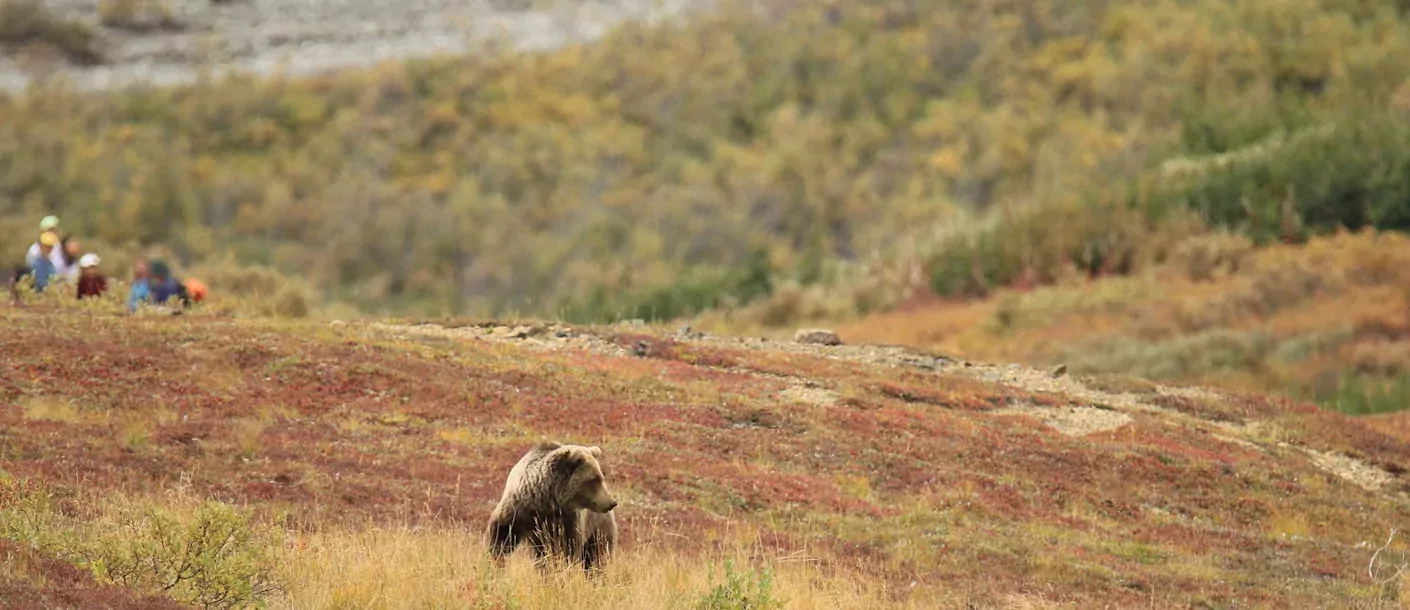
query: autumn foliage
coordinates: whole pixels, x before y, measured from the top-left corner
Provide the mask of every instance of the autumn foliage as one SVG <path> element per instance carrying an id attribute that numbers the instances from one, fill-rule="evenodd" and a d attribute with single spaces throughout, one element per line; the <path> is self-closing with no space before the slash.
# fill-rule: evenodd
<path id="1" fill-rule="evenodd" d="M 1162 257 L 1185 236 L 1223 225 L 1262 240 L 1317 232 L 1339 224 L 1402 227 L 1407 140 L 1397 119 L 1406 111 L 1407 23 L 1396 4 L 1327 0 L 1054 2 L 859 0 L 761 9 L 732 6 L 676 24 L 624 26 L 601 41 L 542 54 L 499 53 L 377 67 L 302 81 L 232 79 L 176 88 L 81 94 L 48 84 L 0 101 L 0 229 L 18 244 L 31 238 L 33 219 L 50 210 L 112 250 L 167 244 L 186 265 L 228 259 L 309 278 L 324 298 L 374 310 L 440 313 L 534 312 L 577 319 L 664 318 L 739 305 L 824 284 L 847 295 L 826 306 L 773 306 L 771 315 L 787 321 L 794 310 L 865 311 L 889 306 L 917 291 L 976 295 L 1013 282 L 1048 283 L 1068 273 L 1120 274 Z M 858 278 L 886 278 L 857 289 Z"/>

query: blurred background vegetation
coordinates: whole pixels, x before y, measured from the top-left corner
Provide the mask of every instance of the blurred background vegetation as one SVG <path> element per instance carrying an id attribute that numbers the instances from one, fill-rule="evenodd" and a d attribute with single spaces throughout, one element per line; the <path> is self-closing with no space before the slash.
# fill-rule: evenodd
<path id="1" fill-rule="evenodd" d="M 498 53 L 387 65 L 308 79 L 228 79 L 175 88 L 82 93 L 47 84 L 0 100 L 0 233 L 17 263 L 43 214 L 52 213 L 115 261 L 155 246 L 220 289 L 283 293 L 278 312 L 296 316 L 324 310 L 415 315 L 536 315 L 578 321 L 671 320 L 707 312 L 734 325 L 771 326 L 852 319 L 929 299 L 991 298 L 1000 292 L 1115 277 L 1140 278 L 1174 264 L 1194 286 L 1247 250 L 1298 243 L 1342 229 L 1400 231 L 1410 226 L 1410 3 L 1360 0 L 1036 0 L 838 0 L 816 2 L 724 3 L 719 10 L 676 23 L 624 26 L 598 42 L 545 53 Z M 1140 369 L 1136 355 L 1092 370 Z"/>

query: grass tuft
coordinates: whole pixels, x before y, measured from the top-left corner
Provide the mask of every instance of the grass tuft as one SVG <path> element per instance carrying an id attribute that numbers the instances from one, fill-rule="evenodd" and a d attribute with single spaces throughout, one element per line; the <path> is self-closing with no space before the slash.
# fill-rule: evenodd
<path id="1" fill-rule="evenodd" d="M 50 396 L 36 396 L 27 398 L 21 401 L 21 405 L 25 419 L 36 421 L 44 421 L 68 423 L 76 423 L 84 420 L 84 414 L 72 401 Z"/>

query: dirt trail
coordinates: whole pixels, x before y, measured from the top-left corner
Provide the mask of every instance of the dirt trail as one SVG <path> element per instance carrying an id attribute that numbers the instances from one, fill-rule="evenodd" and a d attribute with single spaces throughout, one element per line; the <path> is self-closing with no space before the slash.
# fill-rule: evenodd
<path id="1" fill-rule="evenodd" d="M 81 89 L 105 89 L 137 84 L 169 85 L 198 80 L 202 75 L 232 72 L 301 75 L 392 60 L 472 52 L 498 42 L 523 50 L 541 50 L 598 38 L 614 26 L 629 21 L 655 21 L 706 7 L 706 0 L 579 0 L 520 9 L 516 0 L 294 0 L 173 0 L 168 6 L 180 29 L 133 32 L 99 26 L 95 0 L 46 0 L 46 4 L 58 15 L 91 23 L 109 40 L 107 64 L 91 67 L 22 64 L 17 58 L 0 56 L 0 90 L 21 90 L 37 78 L 62 77 Z"/>
<path id="2" fill-rule="evenodd" d="M 1002 365 L 975 363 L 893 346 L 857 345 L 829 346 L 763 339 L 712 336 L 683 329 L 670 338 L 675 341 L 728 348 L 790 353 L 879 367 L 914 369 L 972 378 L 1034 393 L 1065 397 L 1071 404 L 1058 407 L 1019 404 L 990 412 L 995 416 L 1029 416 L 1044 422 L 1054 433 L 1075 437 L 1118 430 L 1140 415 L 1154 416 L 1167 425 L 1191 427 L 1207 431 L 1213 435 L 1266 453 L 1296 453 L 1325 471 L 1372 491 L 1382 490 L 1394 477 L 1384 470 L 1357 458 L 1291 446 L 1279 440 L 1280 432 L 1267 422 L 1233 423 L 1209 420 L 1156 404 L 1153 399 L 1161 396 L 1220 401 L 1222 396 L 1214 390 L 1153 384 L 1148 392 L 1112 392 L 1092 388 L 1078 378 L 1014 364 Z M 630 357 L 632 351 L 609 339 L 614 332 L 625 331 L 656 334 L 644 326 L 623 325 L 610 329 L 576 329 L 566 325 L 541 324 L 513 326 L 490 324 L 449 328 L 433 324 L 415 325 L 370 324 L 372 330 L 401 336 L 420 335 L 453 339 L 510 342 L 532 349 L 557 350 L 584 350 L 612 357 Z M 815 380 L 793 378 L 784 398 L 817 405 L 830 405 L 837 397 Z"/>

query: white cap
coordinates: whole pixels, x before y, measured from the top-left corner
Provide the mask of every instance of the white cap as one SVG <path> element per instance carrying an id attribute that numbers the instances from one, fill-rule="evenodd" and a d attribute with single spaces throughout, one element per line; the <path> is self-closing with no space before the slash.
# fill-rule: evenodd
<path id="1" fill-rule="evenodd" d="M 89 253 L 82 256 L 79 261 L 79 266 L 82 268 L 86 268 L 98 266 L 102 262 L 99 256 L 93 253 Z"/>

